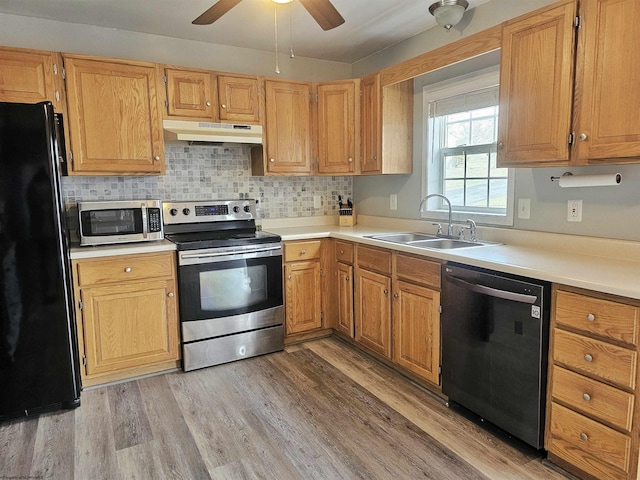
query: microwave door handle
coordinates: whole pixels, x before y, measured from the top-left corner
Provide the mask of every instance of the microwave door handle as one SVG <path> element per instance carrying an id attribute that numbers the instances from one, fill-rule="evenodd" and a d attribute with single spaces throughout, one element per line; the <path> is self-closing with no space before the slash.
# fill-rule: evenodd
<path id="1" fill-rule="evenodd" d="M 520 303 L 533 304 L 537 301 L 537 296 L 517 293 L 498 289 L 479 284 L 473 284 L 458 278 L 449 276 L 448 279 L 459 286 L 480 294 L 487 295 L 492 297 L 504 299 Z"/>
<path id="2" fill-rule="evenodd" d="M 142 235 L 143 233 L 143 238 L 147 238 L 148 236 L 148 229 L 147 212 L 147 208 L 143 205 L 141 209 L 142 213 L 142 222 L 143 230 Z"/>

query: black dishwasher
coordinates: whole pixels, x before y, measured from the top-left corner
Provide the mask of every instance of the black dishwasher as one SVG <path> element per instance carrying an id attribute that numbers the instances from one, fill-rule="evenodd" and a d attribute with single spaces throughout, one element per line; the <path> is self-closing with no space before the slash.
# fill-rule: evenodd
<path id="1" fill-rule="evenodd" d="M 441 326 L 442 342 L 442 391 L 453 401 L 537 449 L 543 448 L 550 299 L 550 283 L 489 270 L 450 263 L 442 266 Z"/>

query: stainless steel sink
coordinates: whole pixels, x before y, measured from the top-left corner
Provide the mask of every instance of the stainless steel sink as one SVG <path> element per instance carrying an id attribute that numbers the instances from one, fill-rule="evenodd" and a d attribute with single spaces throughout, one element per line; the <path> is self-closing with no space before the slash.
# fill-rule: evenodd
<path id="1" fill-rule="evenodd" d="M 413 232 L 409 233 L 371 235 L 365 236 L 368 238 L 422 248 L 429 249 L 436 249 L 440 250 L 466 248 L 495 245 L 495 243 L 489 242 L 474 242 L 452 238 L 445 238 L 430 234 L 422 233 Z"/>
<path id="2" fill-rule="evenodd" d="M 404 244 L 413 244 L 413 242 L 439 239 L 436 235 L 421 233 L 411 232 L 413 233 L 385 234 L 375 235 L 371 235 L 365 236 L 372 239 Z"/>

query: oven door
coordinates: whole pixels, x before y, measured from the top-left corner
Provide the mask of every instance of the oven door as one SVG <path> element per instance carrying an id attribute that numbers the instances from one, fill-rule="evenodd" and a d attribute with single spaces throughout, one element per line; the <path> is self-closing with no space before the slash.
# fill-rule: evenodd
<path id="1" fill-rule="evenodd" d="M 182 252 L 179 271 L 180 313 L 184 343 L 186 342 L 281 324 L 283 320 L 282 264 L 282 251 L 280 245 L 277 248 L 238 254 L 231 253 L 225 254 L 215 253 Z"/>

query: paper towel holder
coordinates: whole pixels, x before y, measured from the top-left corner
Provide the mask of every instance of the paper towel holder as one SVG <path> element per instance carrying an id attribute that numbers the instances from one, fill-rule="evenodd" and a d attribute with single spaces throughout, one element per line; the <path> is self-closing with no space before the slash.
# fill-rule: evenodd
<path id="1" fill-rule="evenodd" d="M 558 177 L 552 176 L 550 178 L 552 182 L 557 181 L 561 187 L 582 187 L 591 186 L 589 187 L 598 186 L 612 186 L 620 185 L 622 180 L 622 176 L 620 173 L 599 175 L 574 175 L 570 172 L 565 172 L 562 176 Z M 563 186 L 561 179 L 565 177 L 573 177 L 572 181 L 568 179 Z"/>
<path id="2" fill-rule="evenodd" d="M 552 176 L 551 175 L 550 180 L 553 182 L 560 179 L 562 177 L 558 177 Z M 566 172 L 562 174 L 563 178 L 565 176 L 570 176 L 574 175 L 570 172 Z"/>

